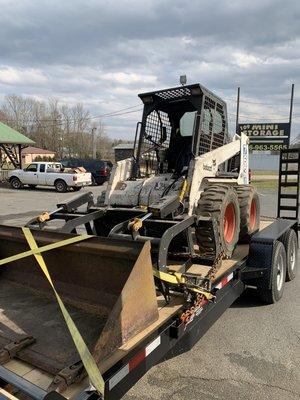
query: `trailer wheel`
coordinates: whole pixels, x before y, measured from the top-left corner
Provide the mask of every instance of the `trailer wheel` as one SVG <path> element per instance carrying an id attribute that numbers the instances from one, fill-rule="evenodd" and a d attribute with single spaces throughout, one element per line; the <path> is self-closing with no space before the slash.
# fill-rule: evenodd
<path id="1" fill-rule="evenodd" d="M 66 192 L 67 190 L 67 186 L 66 182 L 60 179 L 58 180 L 56 180 L 54 185 L 57 192 L 62 193 Z"/>
<path id="2" fill-rule="evenodd" d="M 289 229 L 280 239 L 284 246 L 286 251 L 287 259 L 286 281 L 290 281 L 294 279 L 296 275 L 296 269 L 298 261 L 298 243 L 297 236 L 296 232 L 292 229 Z"/>
<path id="3" fill-rule="evenodd" d="M 241 185 L 235 187 L 238 195 L 240 210 L 240 219 L 241 217 L 240 226 L 240 234 L 239 239 L 244 242 L 248 242 L 253 234 L 259 230 L 260 222 L 260 203 L 258 194 L 256 190 L 252 186 L 248 185 Z"/>
<path id="4" fill-rule="evenodd" d="M 218 229 L 220 248 L 219 250 L 223 252 L 225 256 L 230 257 L 238 241 L 240 226 L 240 212 L 237 193 L 235 191 L 232 187 L 225 185 L 219 184 L 210 186 L 202 193 L 196 211 L 197 215 L 202 216 L 211 217 L 215 219 L 217 223 Z M 211 257 L 212 253 L 212 242 L 213 240 L 211 231 L 196 228 L 195 232 L 200 252 L 204 257 L 208 255 Z"/>
<path id="5" fill-rule="evenodd" d="M 22 184 L 20 180 L 16 177 L 12 177 L 10 180 L 10 184 L 13 189 L 20 189 L 22 186 Z"/>
<path id="6" fill-rule="evenodd" d="M 272 304 L 280 300 L 283 294 L 286 274 L 287 262 L 286 252 L 283 244 L 279 241 L 275 241 L 273 246 L 272 263 L 271 269 L 269 274 L 263 278 L 260 278 L 257 287 L 258 293 L 263 302 L 268 304 Z"/>

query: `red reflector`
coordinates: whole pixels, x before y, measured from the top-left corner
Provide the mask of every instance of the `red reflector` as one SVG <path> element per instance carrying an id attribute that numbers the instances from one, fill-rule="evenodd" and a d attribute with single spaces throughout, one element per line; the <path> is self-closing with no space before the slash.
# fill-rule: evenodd
<path id="1" fill-rule="evenodd" d="M 73 177 L 73 181 L 77 181 L 77 176 L 75 174 Z"/>
<path id="2" fill-rule="evenodd" d="M 137 367 L 137 365 L 138 365 L 146 358 L 146 354 L 145 350 L 142 350 L 141 352 L 137 354 L 134 358 L 129 361 L 129 371 L 131 371 Z"/>
<path id="3" fill-rule="evenodd" d="M 226 285 L 228 282 L 228 281 L 227 277 L 224 277 L 221 281 L 221 283 L 222 287 Z"/>

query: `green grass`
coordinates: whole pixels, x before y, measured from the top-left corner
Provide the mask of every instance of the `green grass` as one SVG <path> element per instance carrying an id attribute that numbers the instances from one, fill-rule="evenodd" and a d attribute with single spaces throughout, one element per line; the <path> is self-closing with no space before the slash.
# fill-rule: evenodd
<path id="1" fill-rule="evenodd" d="M 258 175 L 273 175 L 278 176 L 278 171 L 270 170 L 252 170 L 252 174 L 253 176 Z"/>
<path id="2" fill-rule="evenodd" d="M 272 180 L 262 181 L 258 181 L 252 180 L 251 183 L 255 188 L 260 189 L 277 189 L 278 187 L 278 180 Z"/>

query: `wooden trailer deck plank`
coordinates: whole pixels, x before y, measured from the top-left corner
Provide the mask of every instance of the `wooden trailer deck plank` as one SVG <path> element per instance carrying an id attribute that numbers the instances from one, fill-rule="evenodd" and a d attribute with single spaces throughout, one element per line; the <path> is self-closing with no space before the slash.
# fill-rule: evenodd
<path id="1" fill-rule="evenodd" d="M 33 383 L 37 386 L 45 390 L 48 388 L 51 383 L 54 377 L 50 374 L 35 368 L 35 369 L 27 373 L 23 376 L 23 378 Z"/>
<path id="2" fill-rule="evenodd" d="M 14 360 L 11 360 L 5 364 L 5 368 L 13 372 L 22 377 L 27 373 L 35 369 L 35 368 L 28 364 L 22 361 L 16 359 L 12 359 Z"/>

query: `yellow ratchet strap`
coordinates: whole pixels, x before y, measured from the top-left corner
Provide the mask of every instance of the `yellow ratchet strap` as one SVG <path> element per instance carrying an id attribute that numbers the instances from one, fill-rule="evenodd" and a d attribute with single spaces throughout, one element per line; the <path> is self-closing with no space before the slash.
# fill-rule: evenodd
<path id="1" fill-rule="evenodd" d="M 64 305 L 64 304 L 56 290 L 42 255 L 35 252 L 41 249 L 39 249 L 33 236 L 29 228 L 22 227 L 22 229 L 26 239 L 32 251 L 35 251 L 34 255 L 39 265 L 47 279 L 53 290 L 70 333 L 78 352 L 86 370 L 90 380 L 92 384 L 98 392 L 104 396 L 104 390 L 105 384 L 100 372 L 94 359 L 88 349 L 82 337 L 70 315 Z"/>
<path id="2" fill-rule="evenodd" d="M 177 285 L 186 283 L 185 281 L 185 277 L 180 273 L 168 273 L 160 271 L 156 270 L 158 269 L 153 268 L 153 273 L 155 277 L 169 283 Z M 187 286 L 189 290 L 190 290 L 197 293 L 202 294 L 206 297 L 207 300 L 210 300 L 216 297 L 209 292 L 199 288 L 191 286 Z"/>
<path id="3" fill-rule="evenodd" d="M 188 188 L 188 184 L 187 179 L 183 179 L 185 180 L 182 182 L 181 190 L 179 195 L 179 199 L 182 204 L 182 202 L 184 197 L 186 193 Z"/>
<path id="4" fill-rule="evenodd" d="M 4 259 L 0 260 L 0 266 L 8 263 L 16 261 L 20 259 L 51 250 L 79 242 L 87 239 L 92 237 L 92 235 L 82 235 L 74 237 L 64 240 L 51 244 L 43 246 L 42 247 L 26 251 L 13 256 L 8 257 Z M 24 230 L 26 228 L 22 228 L 24 232 Z"/>

